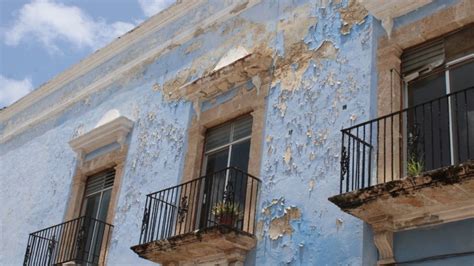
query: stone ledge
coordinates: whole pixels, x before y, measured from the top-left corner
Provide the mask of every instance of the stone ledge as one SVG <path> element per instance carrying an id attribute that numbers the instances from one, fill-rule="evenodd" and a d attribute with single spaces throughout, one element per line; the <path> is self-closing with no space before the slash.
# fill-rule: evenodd
<path id="1" fill-rule="evenodd" d="M 131 249 L 141 257 L 163 265 L 190 265 L 220 261 L 224 261 L 228 263 L 245 260 L 245 254 L 255 246 L 257 241 L 255 236 L 245 232 L 235 230 L 225 226 L 216 226 L 213 227 L 176 236 L 163 240 L 154 241 L 140 245 L 132 246 Z"/>
<path id="2" fill-rule="evenodd" d="M 465 216 L 472 216 L 472 211 L 468 211 L 474 204 L 474 160 L 459 165 L 446 167 L 426 172 L 416 177 L 409 177 L 380 184 L 366 188 L 330 197 L 328 200 L 339 206 L 342 210 L 359 218 L 375 226 L 383 221 L 383 227 L 389 230 L 397 231 L 424 225 L 441 223 L 461 219 Z"/>
<path id="3" fill-rule="evenodd" d="M 394 265 L 395 261 L 393 249 L 393 232 L 414 228 L 451 222 L 474 217 L 474 160 L 462 164 L 442 168 L 426 172 L 419 176 L 400 179 L 376 185 L 366 188 L 330 197 L 328 200 L 339 206 L 342 210 L 370 224 L 374 232 L 374 242 L 379 252 L 378 265 Z"/>

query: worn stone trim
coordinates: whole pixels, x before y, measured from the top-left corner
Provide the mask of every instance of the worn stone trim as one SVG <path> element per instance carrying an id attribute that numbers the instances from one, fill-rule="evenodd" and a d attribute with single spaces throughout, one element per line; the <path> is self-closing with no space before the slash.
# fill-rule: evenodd
<path id="1" fill-rule="evenodd" d="M 214 71 L 178 88 L 174 91 L 169 92 L 168 98 L 173 99 L 184 97 L 183 98 L 201 101 L 211 99 L 216 96 L 231 89 L 235 84 L 240 84 L 253 78 L 257 78 L 260 79 L 260 75 L 266 75 L 272 64 L 272 57 L 256 53 L 254 54 L 250 54 L 220 69 Z"/>
<path id="2" fill-rule="evenodd" d="M 81 162 L 86 154 L 105 146 L 110 144 L 116 142 L 123 148 L 125 144 L 126 138 L 128 134 L 131 130 L 133 126 L 133 121 L 123 116 L 121 116 L 105 124 L 93 129 L 89 132 L 70 141 L 69 143 L 72 149 L 77 153 L 79 158 Z"/>
<path id="3" fill-rule="evenodd" d="M 460 184 L 474 178 L 474 161 L 470 161 L 468 162 L 454 166 L 450 166 L 426 172 L 419 176 L 413 177 L 407 177 L 403 179 L 386 182 L 369 187 L 350 192 L 345 193 L 328 198 L 328 200 L 339 206 L 342 210 L 346 211 L 360 207 L 383 196 L 396 197 L 407 194 L 414 192 L 412 191 L 420 190 L 427 187 L 451 185 Z"/>
<path id="4" fill-rule="evenodd" d="M 87 179 L 90 176 L 106 169 L 115 168 L 115 173 L 114 184 L 112 189 L 110 202 L 105 223 L 113 224 L 113 223 L 124 171 L 124 165 L 128 150 L 128 146 L 125 142 L 127 136 L 133 126 L 133 122 L 125 117 L 121 116 L 107 123 L 102 125 L 79 137 L 70 141 L 70 145 L 77 154 L 77 161 L 75 173 L 73 177 L 71 190 L 64 219 L 65 221 L 80 217 L 82 205 Z M 100 155 L 90 160 L 84 161 L 85 154 L 91 152 L 114 142 L 120 143 L 120 148 Z M 110 241 L 111 235 L 108 240 L 103 242 L 101 247 L 104 251 L 99 259 L 99 265 L 105 265 L 108 250 L 105 250 L 107 242 Z"/>
<path id="5" fill-rule="evenodd" d="M 259 73 L 250 72 L 256 75 L 251 78 L 254 87 L 250 90 L 241 87 L 234 97 L 205 111 L 201 112 L 200 107 L 201 103 L 199 99 L 195 104 L 196 116 L 193 117 L 191 124 L 188 130 L 188 143 L 183 173 L 181 182 L 185 182 L 197 177 L 201 176 L 201 172 L 204 150 L 205 133 L 207 129 L 246 114 L 250 114 L 253 118 L 248 171 L 250 175 L 259 176 L 261 163 L 261 155 L 263 144 L 263 129 L 265 122 L 265 109 L 266 97 L 270 88 L 271 78 L 270 72 L 263 67 Z M 230 73 L 221 83 L 218 78 L 211 80 L 214 86 L 209 86 L 207 82 L 197 82 L 193 85 L 198 90 L 204 89 L 210 87 L 215 87 L 219 92 L 227 91 L 250 80 L 246 78 L 239 78 L 237 84 L 228 82 L 229 78 L 232 79 L 230 74 L 240 75 L 240 69 L 235 66 L 245 63 L 245 59 L 239 60 L 237 65 L 233 64 L 225 71 Z M 254 216 L 256 206 L 251 204 L 250 200 L 246 200 L 245 209 L 253 219 L 245 219 L 244 228 L 254 228 L 256 221 Z M 254 195 L 254 199 L 258 197 L 258 192 L 255 187 L 247 186 L 247 195 Z"/>
<path id="6" fill-rule="evenodd" d="M 393 233 L 394 232 L 385 230 L 383 231 L 375 231 L 374 234 L 374 243 L 377 248 L 380 257 L 378 261 L 377 265 L 393 265 L 395 262 L 393 248 Z"/>
<path id="7" fill-rule="evenodd" d="M 163 240 L 159 240 L 139 245 L 132 246 L 131 249 L 142 258 L 166 265 L 194 265 L 198 264 L 203 265 L 217 265 L 238 265 L 244 262 L 246 253 L 256 245 L 257 241 L 256 237 L 250 234 L 222 225 L 212 227 L 176 236 Z M 200 256 L 186 256 L 180 254 L 186 252 L 194 248 L 198 248 L 204 250 Z M 216 253 L 210 254 L 210 250 L 205 251 L 210 244 L 214 247 L 211 250 Z"/>

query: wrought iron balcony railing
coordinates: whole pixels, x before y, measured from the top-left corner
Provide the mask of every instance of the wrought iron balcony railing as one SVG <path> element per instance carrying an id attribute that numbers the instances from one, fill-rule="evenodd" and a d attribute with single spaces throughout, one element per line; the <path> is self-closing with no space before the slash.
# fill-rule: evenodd
<path id="1" fill-rule="evenodd" d="M 342 130 L 341 172 L 340 185 L 340 193 L 348 192 L 399 179 L 408 176 L 417 176 L 423 172 L 466 162 L 474 158 L 474 86 L 418 105 L 353 126 Z"/>
<path id="2" fill-rule="evenodd" d="M 217 226 L 222 226 L 245 233 L 253 235 L 255 231 L 255 219 L 257 199 L 260 183 L 259 179 L 236 168 L 230 167 L 202 177 L 147 195 L 140 237 L 140 244 L 167 239 L 180 235 Z"/>
<path id="3" fill-rule="evenodd" d="M 103 265 L 104 258 L 107 247 L 113 226 L 104 222 L 88 217 L 83 216 L 30 234 L 27 246 L 23 265 L 60 265 L 63 263 L 76 263 L 82 265 Z"/>

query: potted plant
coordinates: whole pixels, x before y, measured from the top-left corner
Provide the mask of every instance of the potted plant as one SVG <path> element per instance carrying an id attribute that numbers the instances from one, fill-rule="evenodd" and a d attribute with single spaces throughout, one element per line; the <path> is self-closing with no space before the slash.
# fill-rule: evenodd
<path id="1" fill-rule="evenodd" d="M 239 204 L 228 202 L 219 202 L 213 207 L 212 212 L 212 213 L 216 219 L 216 220 L 219 224 L 224 225 L 233 226 L 238 219 L 241 215 L 240 208 Z"/>
<path id="2" fill-rule="evenodd" d="M 409 176 L 413 177 L 418 176 L 422 173 L 424 169 L 424 165 L 423 161 L 415 159 L 417 158 L 413 156 L 408 160 L 407 171 Z"/>

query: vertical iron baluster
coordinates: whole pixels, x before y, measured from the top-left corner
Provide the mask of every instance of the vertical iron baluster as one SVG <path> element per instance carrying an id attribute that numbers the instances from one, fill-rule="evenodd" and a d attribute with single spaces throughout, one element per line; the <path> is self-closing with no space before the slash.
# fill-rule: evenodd
<path id="1" fill-rule="evenodd" d="M 433 114 L 433 102 L 430 102 L 430 118 L 431 126 L 430 124 L 431 138 L 431 143 L 432 151 L 431 149 L 432 159 L 432 167 L 435 167 L 434 148 L 435 148 L 434 143 L 434 132 L 433 119 L 434 121 Z"/>
<path id="2" fill-rule="evenodd" d="M 456 140 L 452 144 L 454 149 L 457 149 L 457 156 L 458 156 L 456 161 L 458 162 L 462 162 L 461 148 L 462 146 L 460 141 L 460 137 L 459 130 L 460 129 L 459 122 L 459 113 L 458 98 L 459 94 L 455 94 L 457 95 L 454 95 L 455 104 L 453 104 L 453 105 L 455 109 L 455 125 L 452 125 L 455 127 L 456 133 Z"/>
<path id="3" fill-rule="evenodd" d="M 166 218 L 166 214 L 164 210 L 164 200 L 165 194 L 167 190 L 163 190 L 163 191 L 156 193 L 155 194 L 154 204 L 157 206 L 157 219 L 156 224 L 153 224 L 154 228 L 156 225 L 156 237 L 152 240 L 161 240 L 160 236 L 163 229 L 162 230 L 163 224 L 163 222 Z"/>
<path id="4" fill-rule="evenodd" d="M 23 266 L 27 266 L 29 264 L 29 260 L 31 249 L 30 251 L 31 247 L 31 243 L 32 235 L 30 234 L 28 239 L 27 246 L 25 253 L 24 258 Z"/>
<path id="5" fill-rule="evenodd" d="M 365 156 L 366 150 L 365 152 L 366 144 L 366 126 L 364 123 L 363 128 L 363 139 L 364 143 L 362 143 L 362 149 L 363 147 L 362 156 L 363 156 L 362 163 L 362 173 L 361 188 L 364 188 L 365 186 L 365 169 L 366 167 Z"/>
<path id="6" fill-rule="evenodd" d="M 163 223 L 164 223 L 163 225 L 162 234 L 160 239 L 165 239 L 169 236 L 167 236 L 167 231 L 169 216 L 169 207 L 170 195 L 171 193 L 169 189 L 166 192 L 166 199 L 163 200 L 163 203 L 165 207 Z"/>
<path id="7" fill-rule="evenodd" d="M 250 233 L 254 233 L 252 232 L 250 232 L 250 228 L 251 215 L 250 217 L 253 204 L 253 188 L 254 180 L 253 178 L 249 178 L 250 182 L 251 180 L 250 193 L 249 206 L 249 210 L 246 211 L 249 213 L 247 220 L 248 218 L 247 225 L 247 229 L 246 231 Z M 254 221 L 256 218 L 257 217 L 254 217 Z"/>
<path id="8" fill-rule="evenodd" d="M 466 129 L 467 148 L 467 153 L 468 159 L 473 159 L 471 158 L 470 143 L 470 137 L 469 130 L 470 130 L 469 126 L 468 108 L 467 93 L 468 91 L 473 89 L 473 87 L 472 86 L 469 90 L 465 90 L 464 93 L 464 99 L 465 111 Z M 474 152 L 473 150 L 472 152 Z"/>
<path id="9" fill-rule="evenodd" d="M 356 137 L 358 138 L 354 139 L 357 141 L 357 146 L 356 150 L 357 158 L 356 163 L 357 161 L 356 170 L 356 175 L 354 187 L 353 189 L 358 189 L 359 188 L 360 170 L 361 165 L 360 156 L 360 144 L 359 131 L 359 127 L 357 127 L 356 130 Z"/>
<path id="10" fill-rule="evenodd" d="M 368 167 L 368 171 L 367 169 L 368 175 L 368 183 L 367 181 L 369 188 L 371 185 L 371 175 L 372 171 L 371 167 L 372 161 L 372 155 L 373 149 L 372 142 L 373 122 L 370 123 L 369 142 L 369 150 Z"/>
<path id="11" fill-rule="evenodd" d="M 190 212 L 188 212 L 187 227 L 185 225 L 185 233 L 189 232 L 193 230 L 194 230 L 194 218 L 197 214 L 196 210 L 197 202 L 196 197 L 197 199 L 198 190 L 199 186 L 198 185 L 201 179 L 200 177 L 199 179 L 192 182 L 191 184 L 190 203 Z"/>
<path id="12" fill-rule="evenodd" d="M 426 169 L 427 165 L 427 159 L 426 142 L 426 135 L 427 135 L 425 131 L 426 127 L 425 122 L 425 106 L 424 104 L 420 107 L 422 107 L 422 119 L 421 123 L 422 127 L 422 135 L 423 151 L 422 149 L 423 157 L 423 161 L 425 169 Z"/>
<path id="13" fill-rule="evenodd" d="M 383 153 L 383 166 L 384 184 L 386 181 L 386 152 L 387 154 L 386 147 L 386 119 L 384 118 L 383 120 L 384 124 L 384 128 L 383 142 L 384 140 L 383 146 L 384 144 Z"/>
<path id="14" fill-rule="evenodd" d="M 344 147 L 344 132 L 345 131 L 341 130 L 342 135 L 341 138 L 341 147 L 340 170 L 340 194 L 342 194 L 343 189 L 344 171 L 344 152 L 345 154 Z"/>
<path id="15" fill-rule="evenodd" d="M 442 126 L 441 109 L 441 100 L 439 97 L 438 102 L 438 126 L 440 151 L 440 163 L 439 167 L 444 166 L 443 161 L 443 145 L 442 138 L 443 140 L 442 131 Z"/>
<path id="16" fill-rule="evenodd" d="M 376 138 L 377 147 L 376 156 L 376 177 L 375 184 L 378 184 L 380 179 L 379 173 L 380 171 L 380 133 L 380 120 L 377 120 L 376 123 L 377 123 Z"/>
<path id="17" fill-rule="evenodd" d="M 355 176 L 356 173 L 355 172 L 357 164 L 357 158 L 355 150 L 355 140 L 351 135 L 352 145 L 352 152 L 353 156 L 352 165 L 352 169 L 351 186 L 351 190 L 354 190 Z"/>
<path id="18" fill-rule="evenodd" d="M 391 124 L 391 143 L 390 147 L 391 155 L 391 179 L 393 182 L 394 178 L 394 155 L 393 148 L 394 150 L 394 145 L 393 130 L 394 132 L 393 116 L 390 116 Z"/>
<path id="19" fill-rule="evenodd" d="M 349 190 L 350 182 L 349 184 L 350 175 L 352 172 L 350 170 L 350 165 L 352 160 L 351 159 L 351 139 L 349 135 L 348 138 L 348 149 L 347 149 L 349 164 L 347 168 L 346 179 L 346 192 L 350 191 Z"/>

